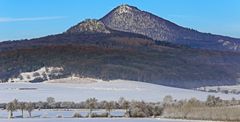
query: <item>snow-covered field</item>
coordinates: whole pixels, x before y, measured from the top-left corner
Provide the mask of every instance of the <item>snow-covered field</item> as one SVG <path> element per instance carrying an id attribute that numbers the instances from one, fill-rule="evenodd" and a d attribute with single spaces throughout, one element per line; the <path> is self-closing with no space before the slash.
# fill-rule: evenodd
<path id="1" fill-rule="evenodd" d="M 221 97 L 223 99 L 232 99 L 232 97 L 239 99 L 240 95 L 229 94 L 217 93 L 212 93 L 190 90 L 170 87 L 152 84 L 140 82 L 133 81 L 117 80 L 108 82 L 106 81 L 99 81 L 91 83 L 68 84 L 64 83 L 46 83 L 48 82 L 42 83 L 0 83 L 0 103 L 12 101 L 15 98 L 21 101 L 45 101 L 47 97 L 54 97 L 58 101 L 73 101 L 77 102 L 86 100 L 87 98 L 94 97 L 100 100 L 118 100 L 121 96 L 129 100 L 135 100 L 156 101 L 160 101 L 167 95 L 171 95 L 175 99 L 186 99 L 194 97 L 200 100 L 205 100 L 208 95 L 213 95 Z"/>
<path id="2" fill-rule="evenodd" d="M 79 118 L 63 118 L 65 119 L 59 118 L 50 119 L 48 118 L 42 118 L 38 119 L 34 118 L 30 119 L 28 118 L 24 118 L 26 119 L 1 119 L 2 122 L 207 122 L 209 121 L 187 120 L 179 120 L 163 119 L 146 118 Z"/>
<path id="3" fill-rule="evenodd" d="M 40 109 L 42 110 L 35 109 L 32 113 L 32 117 L 36 119 L 37 118 L 51 118 L 51 119 L 55 118 L 59 118 L 60 117 L 65 119 L 66 118 L 73 118 L 73 115 L 76 113 L 78 113 L 82 115 L 83 116 L 87 116 L 89 112 L 89 110 L 87 109 L 67 109 L 69 110 L 63 109 Z M 124 116 L 124 113 L 127 111 L 120 109 L 115 109 L 117 110 L 112 110 L 111 113 L 112 116 Z M 0 110 L 0 122 L 1 122 L 2 119 L 7 119 L 9 114 L 10 113 L 6 110 Z M 14 119 L 21 119 L 22 117 L 21 111 L 19 110 L 13 112 Z M 93 110 L 93 113 L 100 114 L 106 113 L 106 110 L 104 109 L 96 109 L 98 110 Z M 24 118 L 29 118 L 29 116 L 28 112 L 24 111 Z"/>
<path id="4" fill-rule="evenodd" d="M 67 110 L 61 109 L 45 109 L 37 110 L 35 109 L 32 113 L 32 118 L 28 118 L 29 116 L 27 112 L 24 112 L 24 118 L 21 118 L 21 112 L 20 110 L 16 111 L 13 112 L 14 116 L 14 118 L 13 119 L 9 119 L 7 118 L 9 113 L 5 110 L 0 110 L 0 122 L 46 122 L 113 122 L 111 121 L 118 122 L 203 122 L 203 121 L 193 120 L 177 120 L 161 118 L 73 118 L 74 113 L 79 113 L 83 116 L 85 116 L 88 114 L 89 110 L 87 109 L 71 109 Z M 125 112 L 125 110 L 119 109 L 115 109 L 117 110 L 112 110 L 111 113 L 112 116 L 123 116 Z M 104 113 L 107 111 L 103 109 L 97 109 L 99 110 L 95 110 L 92 112 L 99 114 Z M 212 122 L 210 121 L 204 121 L 205 122 Z"/>
<path id="5" fill-rule="evenodd" d="M 240 94 L 240 85 L 238 84 L 239 85 L 235 85 L 223 86 L 209 86 L 197 88 L 197 90 L 199 90 L 209 92 L 216 92 L 229 93 L 236 94 Z"/>

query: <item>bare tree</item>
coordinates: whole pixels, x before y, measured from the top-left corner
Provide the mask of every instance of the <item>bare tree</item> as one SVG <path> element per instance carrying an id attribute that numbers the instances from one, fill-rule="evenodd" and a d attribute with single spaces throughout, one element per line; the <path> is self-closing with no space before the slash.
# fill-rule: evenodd
<path id="1" fill-rule="evenodd" d="M 119 101 L 118 101 L 121 107 L 121 108 L 125 109 L 126 113 L 125 111 L 125 116 L 128 117 L 130 116 L 130 111 L 129 110 L 130 106 L 130 102 L 124 99 L 125 98 L 120 98 Z"/>
<path id="2" fill-rule="evenodd" d="M 55 98 L 51 97 L 48 97 L 46 100 L 48 104 L 48 105 L 50 108 L 54 108 Z"/>
<path id="3" fill-rule="evenodd" d="M 24 102 L 19 102 L 18 105 L 19 110 L 20 109 L 22 114 L 22 118 L 23 118 L 23 114 L 25 107 L 26 107 Z"/>
<path id="4" fill-rule="evenodd" d="M 125 100 L 125 98 L 124 97 L 120 97 L 118 101 L 118 102 L 120 106 L 121 108 L 122 106 L 122 105 Z"/>
<path id="5" fill-rule="evenodd" d="M 25 105 L 25 109 L 29 114 L 30 119 L 31 117 L 31 113 L 34 109 L 34 107 L 33 103 L 29 102 L 30 103 L 26 103 Z"/>
<path id="6" fill-rule="evenodd" d="M 108 113 L 108 117 L 111 117 L 111 110 L 113 109 L 114 105 L 114 101 L 109 101 L 111 102 L 105 102 L 104 107 Z"/>
<path id="7" fill-rule="evenodd" d="M 46 108 L 47 104 L 48 103 L 40 101 L 35 103 L 35 107 L 39 110 L 43 108 Z"/>
<path id="8" fill-rule="evenodd" d="M 92 117 L 92 112 L 95 107 L 96 109 L 97 99 L 95 98 L 90 98 L 86 100 L 86 105 L 89 110 L 89 117 Z"/>
<path id="9" fill-rule="evenodd" d="M 142 101 L 141 102 L 137 101 L 132 101 L 130 105 L 130 116 L 133 117 L 147 117 L 148 115 L 147 111 L 145 110 L 147 110 L 146 106 L 147 107 L 145 103 Z"/>
<path id="10" fill-rule="evenodd" d="M 173 102 L 173 100 L 172 96 L 168 95 L 163 98 L 163 102 L 166 106 L 167 105 Z"/>
<path id="11" fill-rule="evenodd" d="M 159 116 L 161 115 L 163 111 L 163 107 L 159 105 L 155 105 L 153 108 L 153 115 L 154 117 Z"/>
<path id="12" fill-rule="evenodd" d="M 19 100 L 15 99 L 12 101 L 15 108 L 18 109 L 18 101 Z"/>
<path id="13" fill-rule="evenodd" d="M 7 118 L 13 118 L 13 111 L 16 111 L 17 109 L 14 105 L 14 103 L 13 102 L 9 102 L 6 106 L 7 111 L 9 111 L 9 117 Z"/>
<path id="14" fill-rule="evenodd" d="M 55 98 L 51 97 L 48 97 L 46 100 L 48 104 L 54 103 L 55 102 Z"/>

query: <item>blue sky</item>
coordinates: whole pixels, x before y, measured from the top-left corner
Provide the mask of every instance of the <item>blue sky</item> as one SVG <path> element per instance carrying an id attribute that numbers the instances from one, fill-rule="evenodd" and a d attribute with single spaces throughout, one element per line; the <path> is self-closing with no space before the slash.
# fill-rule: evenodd
<path id="1" fill-rule="evenodd" d="M 207 32 L 240 38 L 240 0 L 0 0 L 0 41 L 29 38 L 34 38 L 63 32 L 70 27 L 87 18 L 100 18 L 117 6 L 123 4 L 127 4 L 138 7 L 139 9 L 144 10 L 171 21 L 179 25 L 195 29 L 203 32 Z"/>

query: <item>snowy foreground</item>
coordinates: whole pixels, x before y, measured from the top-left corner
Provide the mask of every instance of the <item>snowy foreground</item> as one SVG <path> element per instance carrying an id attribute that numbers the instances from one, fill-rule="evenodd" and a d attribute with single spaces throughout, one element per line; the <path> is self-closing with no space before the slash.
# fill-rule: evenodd
<path id="1" fill-rule="evenodd" d="M 73 101 L 77 102 L 80 101 L 84 101 L 88 98 L 94 97 L 100 100 L 118 100 L 121 96 L 129 100 L 133 100 L 156 101 L 160 101 L 167 95 L 171 95 L 175 99 L 188 99 L 194 97 L 200 100 L 206 100 L 208 95 L 213 95 L 221 97 L 223 99 L 232 99 L 232 97 L 239 99 L 240 95 L 229 94 L 217 93 L 212 93 L 190 90 L 170 87 L 152 84 L 134 81 L 116 80 L 108 82 L 106 81 L 101 81 L 97 80 L 97 82 L 90 82 L 73 84 L 61 83 L 56 83 L 58 82 L 52 83 L 48 82 L 42 83 L 4 83 L 0 84 L 0 103 L 7 102 L 11 101 L 16 98 L 20 101 L 45 101 L 47 97 L 54 97 L 58 101 Z"/>
<path id="2" fill-rule="evenodd" d="M 211 121 L 195 120 L 182 120 L 166 119 L 162 119 L 146 118 L 79 118 L 63 118 L 65 119 L 60 118 L 50 119 L 48 118 L 34 119 L 35 118 L 31 119 L 26 118 L 24 119 L 0 119 L 4 122 L 213 122 Z"/>
<path id="3" fill-rule="evenodd" d="M 61 109 L 47 109 L 37 110 L 35 109 L 32 113 L 32 117 L 34 118 L 28 118 L 28 116 L 29 116 L 27 112 L 24 112 L 24 118 L 21 118 L 21 111 L 18 111 L 20 110 L 14 112 L 14 119 L 7 119 L 8 115 L 8 112 L 5 110 L 0 110 L 0 122 L 46 122 L 113 122 L 111 121 L 118 122 L 202 122 L 202 121 L 194 120 L 176 120 L 172 119 L 156 118 L 72 118 L 73 114 L 77 112 L 84 116 L 85 116 L 88 114 L 89 110 L 87 109 L 71 109 L 67 110 Z M 125 110 L 118 109 L 120 110 L 113 110 L 111 113 L 111 115 L 116 116 L 121 116 L 124 114 Z M 96 113 L 100 114 L 105 112 L 105 110 L 101 109 L 97 109 L 99 110 L 94 110 L 94 113 Z M 57 118 L 57 116 L 61 116 L 63 118 Z M 205 122 L 212 122 L 210 121 L 204 121 Z"/>

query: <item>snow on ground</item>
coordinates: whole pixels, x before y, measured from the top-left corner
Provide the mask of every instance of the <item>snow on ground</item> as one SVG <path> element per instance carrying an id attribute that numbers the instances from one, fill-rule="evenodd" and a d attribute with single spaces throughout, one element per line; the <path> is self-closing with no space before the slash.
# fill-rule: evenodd
<path id="1" fill-rule="evenodd" d="M 162 119 L 146 118 L 63 118 L 56 118 L 52 119 L 46 118 L 42 118 L 38 119 L 34 118 L 30 119 L 29 118 L 25 118 L 23 119 L 0 119 L 4 122 L 209 122 L 211 121 L 195 120 L 182 120 L 166 119 Z"/>
<path id="2" fill-rule="evenodd" d="M 0 110 L 0 122 L 6 122 L 10 121 L 17 122 L 113 122 L 111 121 L 118 122 L 212 122 L 212 121 L 184 120 L 178 120 L 162 118 L 115 118 L 72 118 L 74 114 L 75 113 L 79 113 L 83 116 L 85 116 L 89 113 L 89 109 L 67 109 L 69 110 L 63 109 L 43 109 L 39 110 L 35 109 L 32 113 L 32 118 L 29 118 L 28 112 L 24 111 L 24 118 L 21 118 L 21 112 L 20 110 L 16 111 L 13 112 L 14 118 L 12 119 L 7 119 L 9 113 L 5 110 Z M 123 116 L 125 112 L 125 110 L 121 109 L 115 109 L 111 111 L 111 115 L 114 116 Z M 92 112 L 99 114 L 104 113 L 107 111 L 104 109 L 97 109 L 99 110 L 95 110 Z"/>
<path id="3" fill-rule="evenodd" d="M 79 84 L 85 84 L 90 83 L 103 82 L 103 80 L 91 78 L 82 78 L 74 76 L 69 77 L 60 79 L 56 79 L 45 81 L 43 82 L 48 83 L 64 83 Z"/>
<path id="4" fill-rule="evenodd" d="M 100 100 L 118 100 L 121 96 L 129 100 L 133 100 L 155 101 L 160 101 L 167 95 L 171 95 L 175 99 L 188 99 L 194 97 L 200 100 L 206 100 L 208 95 L 213 95 L 221 97 L 223 99 L 232 99 L 232 97 L 239 99 L 240 95 L 217 93 L 212 93 L 183 89 L 164 86 L 134 81 L 119 80 L 109 81 L 103 81 L 97 80 L 97 82 L 89 83 L 72 84 L 68 83 L 46 83 L 48 82 L 42 83 L 0 83 L 0 103 L 12 101 L 15 98 L 21 101 L 45 101 L 47 97 L 54 97 L 58 101 L 73 101 L 77 102 L 86 100 L 88 98 L 94 97 Z"/>
<path id="5" fill-rule="evenodd" d="M 223 86 L 208 86 L 197 88 L 197 90 L 200 90 L 210 92 L 224 92 L 228 91 L 226 92 L 231 93 L 240 94 L 240 86 L 238 83 L 237 85 L 233 85 Z"/>
<path id="6" fill-rule="evenodd" d="M 62 67 L 43 67 L 35 71 L 30 72 L 26 72 L 20 73 L 18 77 L 15 78 L 11 78 L 7 81 L 10 82 L 29 82 L 33 80 L 39 78 L 41 78 L 46 79 L 44 78 L 45 76 L 48 81 L 49 79 L 49 77 L 47 76 L 52 75 L 58 75 L 62 73 L 60 72 L 64 70 L 63 69 Z"/>
<path id="7" fill-rule="evenodd" d="M 35 109 L 32 113 L 32 117 L 35 118 L 56 118 L 60 117 L 65 118 L 72 118 L 75 113 L 79 113 L 83 116 L 87 116 L 89 112 L 89 109 L 40 109 L 42 110 Z M 111 111 L 111 115 L 114 116 L 124 116 L 126 110 L 120 109 L 115 109 Z M 9 115 L 9 112 L 6 110 L 0 110 L 0 122 L 2 118 L 3 119 L 7 119 Z M 22 117 L 21 111 L 19 110 L 13 112 L 14 119 L 18 119 Z M 93 113 L 101 114 L 106 113 L 106 110 L 104 109 L 96 109 L 98 110 L 93 110 Z M 28 118 L 29 116 L 28 112 L 24 111 L 24 118 Z"/>

